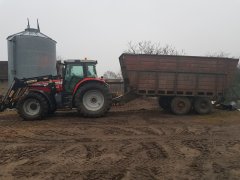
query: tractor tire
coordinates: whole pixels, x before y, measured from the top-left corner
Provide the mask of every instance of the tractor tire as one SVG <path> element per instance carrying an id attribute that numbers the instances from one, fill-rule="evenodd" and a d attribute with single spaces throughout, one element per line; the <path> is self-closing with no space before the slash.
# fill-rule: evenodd
<path id="1" fill-rule="evenodd" d="M 79 88 L 75 96 L 74 101 L 75 105 L 77 108 L 79 113 L 85 117 L 94 117 L 92 118 L 100 117 L 104 116 L 109 110 L 111 108 L 112 100 L 112 96 L 110 92 L 108 87 L 104 84 L 96 82 L 92 82 L 87 84 L 86 84 Z"/>
<path id="2" fill-rule="evenodd" d="M 212 112 L 212 105 L 211 101 L 207 98 L 198 98 L 194 100 L 194 110 L 199 114 L 207 114 L 211 112 Z"/>
<path id="3" fill-rule="evenodd" d="M 158 98 L 158 103 L 161 108 L 165 110 L 170 110 L 171 108 L 171 103 L 172 97 L 167 96 L 163 96 Z"/>
<path id="4" fill-rule="evenodd" d="M 191 109 L 191 105 L 192 107 L 190 99 L 186 97 L 174 97 L 171 102 L 171 110 L 174 114 L 179 115 L 184 115 L 189 113 Z"/>
<path id="5" fill-rule="evenodd" d="M 48 111 L 48 105 L 47 101 L 41 94 L 35 93 L 30 92 L 30 93 L 21 99 L 19 101 L 17 105 L 17 111 L 20 116 L 21 117 L 25 120 L 38 120 L 42 119 L 47 115 Z"/>

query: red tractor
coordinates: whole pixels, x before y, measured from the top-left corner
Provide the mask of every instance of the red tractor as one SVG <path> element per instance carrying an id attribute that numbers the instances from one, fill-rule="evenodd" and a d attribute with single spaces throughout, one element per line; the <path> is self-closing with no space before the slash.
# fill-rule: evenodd
<path id="1" fill-rule="evenodd" d="M 44 76 L 25 79 L 15 79 L 5 96 L 0 99 L 0 111 L 10 108 L 11 109 L 16 108 L 19 114 L 23 119 L 28 120 L 42 119 L 49 114 L 53 114 L 58 109 L 69 109 L 76 108 L 81 115 L 85 117 L 100 117 L 106 114 L 111 107 L 112 99 L 108 84 L 101 78 L 97 78 L 96 69 L 97 61 L 85 60 L 73 60 L 69 61 L 65 61 L 62 70 L 62 76 Z"/>

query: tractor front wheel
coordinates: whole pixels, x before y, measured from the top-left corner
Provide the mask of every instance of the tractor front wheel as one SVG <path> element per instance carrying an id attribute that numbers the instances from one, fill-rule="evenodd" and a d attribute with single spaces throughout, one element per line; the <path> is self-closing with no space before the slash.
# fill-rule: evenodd
<path id="1" fill-rule="evenodd" d="M 35 120 L 44 118 L 47 115 L 48 111 L 48 105 L 47 101 L 41 94 L 35 93 L 30 92 L 30 93 L 21 99 L 19 101 L 17 105 L 18 114 L 25 120 Z"/>
<path id="2" fill-rule="evenodd" d="M 100 117 L 106 114 L 109 110 L 111 106 L 112 101 L 112 97 L 108 87 L 104 84 L 98 83 L 88 83 L 79 88 L 75 96 L 75 105 L 80 113 L 81 114 L 86 117 Z"/>

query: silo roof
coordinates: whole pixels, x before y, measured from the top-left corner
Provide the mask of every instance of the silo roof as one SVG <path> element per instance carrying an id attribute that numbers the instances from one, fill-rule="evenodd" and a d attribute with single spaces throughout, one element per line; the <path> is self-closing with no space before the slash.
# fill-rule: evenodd
<path id="1" fill-rule="evenodd" d="M 14 37 L 19 36 L 27 36 L 40 37 L 52 40 L 52 41 L 56 42 L 56 41 L 46 35 L 42 33 L 41 33 L 39 29 L 30 28 L 26 28 L 25 31 L 20 32 L 9 36 L 8 35 L 7 40 L 11 41 Z"/>

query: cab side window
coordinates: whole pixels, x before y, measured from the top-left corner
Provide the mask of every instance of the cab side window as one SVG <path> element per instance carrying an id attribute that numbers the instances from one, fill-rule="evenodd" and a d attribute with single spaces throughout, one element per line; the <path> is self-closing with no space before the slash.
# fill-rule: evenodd
<path id="1" fill-rule="evenodd" d="M 88 65 L 87 68 L 87 77 L 97 77 L 95 67 L 94 65 Z"/>
<path id="2" fill-rule="evenodd" d="M 67 65 L 66 71 L 65 80 L 69 80 L 74 76 L 81 78 L 85 77 L 84 76 L 83 66 L 69 65 L 68 67 Z"/>
<path id="3" fill-rule="evenodd" d="M 66 67 L 65 82 L 64 87 L 67 93 L 68 92 L 72 92 L 74 88 L 79 81 L 84 78 L 84 69 L 82 65 L 77 65 L 71 64 Z"/>

